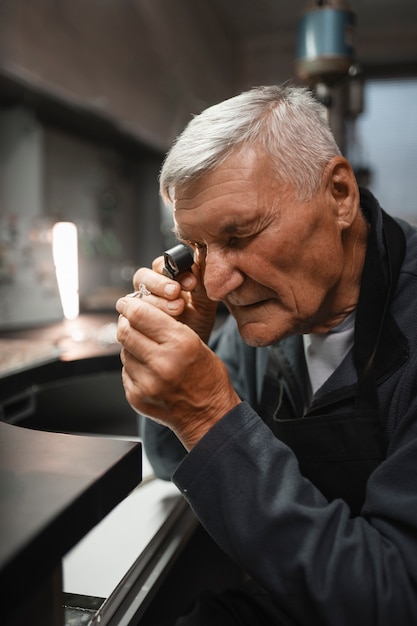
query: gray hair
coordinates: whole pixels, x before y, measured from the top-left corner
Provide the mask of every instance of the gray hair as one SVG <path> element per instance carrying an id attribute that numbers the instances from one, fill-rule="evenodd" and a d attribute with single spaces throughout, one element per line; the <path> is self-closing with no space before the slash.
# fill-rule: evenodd
<path id="1" fill-rule="evenodd" d="M 192 119 L 176 140 L 167 155 L 160 174 L 160 193 L 166 203 L 172 202 L 176 187 L 195 181 L 199 177 L 223 163 L 234 150 L 246 147 L 258 147 L 270 154 L 278 179 L 293 184 L 299 198 L 309 200 L 318 190 L 324 169 L 331 159 L 340 152 L 327 121 L 327 113 L 325 107 L 319 103 L 308 88 L 288 86 L 263 86 L 254 88 L 210 107 Z"/>

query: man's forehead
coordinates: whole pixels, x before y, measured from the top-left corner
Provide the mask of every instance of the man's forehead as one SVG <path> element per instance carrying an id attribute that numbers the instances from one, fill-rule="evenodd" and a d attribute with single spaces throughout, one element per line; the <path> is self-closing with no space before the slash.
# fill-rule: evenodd
<path id="1" fill-rule="evenodd" d="M 177 189 L 173 203 L 173 207 L 174 211 L 188 210 L 216 204 L 224 204 L 233 205 L 234 202 L 240 203 L 239 197 L 243 195 L 251 195 L 257 192 L 256 180 L 242 173 L 242 176 L 224 176 L 222 179 L 220 176 L 212 177 L 206 176 L 192 185 L 182 186 Z"/>
<path id="2" fill-rule="evenodd" d="M 254 148 L 247 147 L 246 149 L 239 148 L 234 151 L 223 161 L 216 166 L 191 178 L 190 180 L 176 185 L 173 191 L 174 207 L 179 198 L 183 202 L 203 196 L 213 188 L 218 186 L 225 189 L 226 194 L 228 188 L 232 189 L 234 185 L 243 185 L 248 186 L 257 182 L 260 173 L 265 174 L 270 164 L 270 160 L 265 153 L 262 153 Z"/>

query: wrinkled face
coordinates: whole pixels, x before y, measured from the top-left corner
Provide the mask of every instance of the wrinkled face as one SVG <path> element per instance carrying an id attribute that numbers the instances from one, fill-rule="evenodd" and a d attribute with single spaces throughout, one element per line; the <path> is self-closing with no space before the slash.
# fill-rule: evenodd
<path id="1" fill-rule="evenodd" d="M 310 201 L 298 201 L 290 186 L 276 180 L 267 156 L 247 151 L 235 153 L 222 165 L 193 183 L 176 189 L 174 216 L 178 236 L 196 248 L 196 259 L 202 268 L 205 289 L 210 299 L 223 301 L 237 321 L 241 336 L 251 346 L 263 346 L 289 335 L 325 330 L 333 310 L 334 293 L 338 290 L 344 264 L 342 237 L 343 226 L 338 215 L 337 202 L 328 185 L 323 184 L 317 195 Z"/>

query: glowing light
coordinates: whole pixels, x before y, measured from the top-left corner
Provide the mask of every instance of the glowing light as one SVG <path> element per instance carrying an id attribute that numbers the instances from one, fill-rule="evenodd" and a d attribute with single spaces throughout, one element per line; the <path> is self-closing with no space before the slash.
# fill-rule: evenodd
<path id="1" fill-rule="evenodd" d="M 57 222 L 52 229 L 52 248 L 58 286 L 64 315 L 66 319 L 75 319 L 79 313 L 79 294 L 78 271 L 78 243 L 77 228 L 75 224 L 70 222 Z"/>

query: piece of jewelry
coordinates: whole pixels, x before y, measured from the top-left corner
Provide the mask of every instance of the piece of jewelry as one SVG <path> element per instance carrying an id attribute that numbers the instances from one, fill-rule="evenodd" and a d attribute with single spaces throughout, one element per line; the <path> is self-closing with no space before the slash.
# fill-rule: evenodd
<path id="1" fill-rule="evenodd" d="M 128 297 L 136 297 L 140 299 L 145 295 L 151 295 L 151 293 L 143 283 L 139 283 L 139 289 L 136 291 L 132 293 L 128 294 Z"/>

